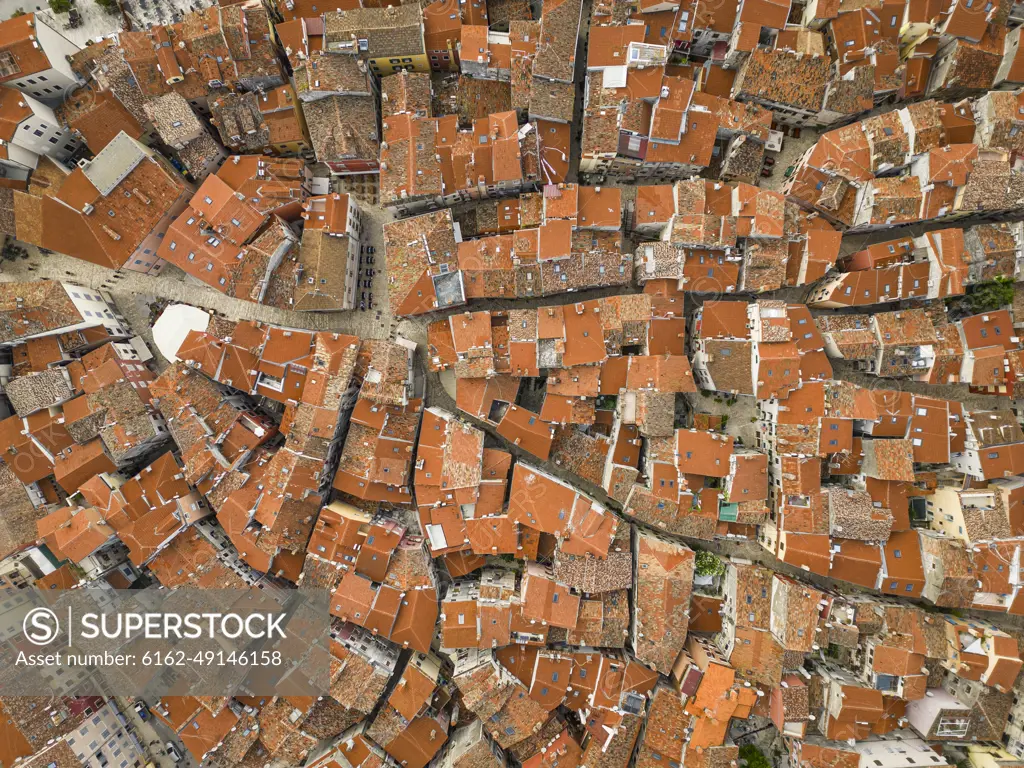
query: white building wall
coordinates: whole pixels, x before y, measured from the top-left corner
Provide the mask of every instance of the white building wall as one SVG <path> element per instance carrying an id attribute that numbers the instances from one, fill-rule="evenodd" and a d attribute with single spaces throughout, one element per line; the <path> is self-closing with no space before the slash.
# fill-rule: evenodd
<path id="1" fill-rule="evenodd" d="M 1015 689 L 1013 697 L 1013 703 L 1009 719 L 1005 728 L 1003 740 L 1008 750 L 1018 757 L 1024 757 L 1024 697 Z"/>
<path id="2" fill-rule="evenodd" d="M 130 337 L 132 334 L 125 321 L 116 312 L 113 306 L 111 298 L 94 289 L 87 289 L 71 283 L 62 283 L 69 297 L 82 316 L 84 322 L 74 329 L 103 325 L 112 336 L 121 336 Z M 65 331 L 71 329 L 61 329 Z"/>
<path id="3" fill-rule="evenodd" d="M 890 734 L 888 738 L 858 741 L 853 748 L 860 754 L 859 768 L 919 768 L 923 766 L 948 766 L 947 760 L 933 750 L 921 738 L 914 738 L 911 733 L 904 731 Z"/>
<path id="4" fill-rule="evenodd" d="M 66 161 L 81 145 L 81 141 L 63 127 L 52 109 L 41 101 L 23 93 L 22 99 L 34 113 L 19 124 L 12 138 L 12 143 L 38 155 L 46 155 L 60 162 Z"/>
<path id="5" fill-rule="evenodd" d="M 80 727 L 66 738 L 68 744 L 85 766 L 93 767 L 106 766 L 110 768 L 132 768 L 145 764 L 147 759 L 118 719 L 116 707 L 112 702 L 108 702 L 99 711 L 88 717 Z"/>
<path id="6" fill-rule="evenodd" d="M 32 95 L 53 104 L 60 104 L 67 91 L 71 91 L 83 84 L 70 65 L 68 58 L 81 50 L 79 46 L 66 38 L 36 16 L 35 33 L 38 41 L 50 62 L 52 69 L 45 73 L 48 85 L 42 83 L 40 87 L 20 88 Z M 47 87 L 51 90 L 50 94 L 45 93 Z M 39 79 L 33 77 L 28 79 Z"/>
<path id="7" fill-rule="evenodd" d="M 4 165 L 10 167 L 28 169 L 35 169 L 39 161 L 39 154 L 33 151 L 12 143 L 6 143 L 8 157 L 6 161 L 2 161 Z"/>
<path id="8" fill-rule="evenodd" d="M 78 82 L 56 68 L 51 68 L 44 71 L 24 75 L 15 80 L 8 81 L 4 84 L 52 104 L 59 104 L 64 95 L 78 86 Z"/>
<path id="9" fill-rule="evenodd" d="M 951 454 L 950 465 L 958 471 L 978 479 L 984 479 L 984 473 L 981 466 L 980 456 L 977 451 L 968 449 L 967 452 Z"/>
<path id="10" fill-rule="evenodd" d="M 931 695 L 919 700 L 909 702 L 906 711 L 906 716 L 912 728 L 921 735 L 929 734 L 940 712 L 945 709 L 962 709 L 969 712 L 968 708 L 964 707 L 956 698 L 943 689 L 935 689 L 928 691 Z"/>
<path id="11" fill-rule="evenodd" d="M 30 29 L 33 45 L 44 52 L 50 64 L 50 68 L 31 72 L 25 72 L 3 84 L 55 106 L 61 103 L 67 93 L 83 83 L 69 65 L 68 57 L 78 52 L 80 48 L 47 24 L 38 16 L 34 16 L 34 24 Z M 33 23 L 28 17 L 23 17 L 26 25 Z"/>

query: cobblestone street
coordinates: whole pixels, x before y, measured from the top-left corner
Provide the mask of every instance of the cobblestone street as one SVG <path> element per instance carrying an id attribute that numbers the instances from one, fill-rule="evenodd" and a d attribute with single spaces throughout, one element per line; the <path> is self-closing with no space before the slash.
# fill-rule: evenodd
<path id="1" fill-rule="evenodd" d="M 367 338 L 385 338 L 395 333 L 398 323 L 391 318 L 383 264 L 384 256 L 382 226 L 391 216 L 378 208 L 366 206 L 363 211 L 366 220 L 364 244 L 375 248 L 374 278 L 367 278 L 360 271 L 357 303 L 363 293 L 373 294 L 374 309 L 319 313 L 284 310 L 230 297 L 189 277 L 182 271 L 170 265 L 165 266 L 162 275 L 154 276 L 128 271 L 115 271 L 56 252 L 43 252 L 29 244 L 15 243 L 28 252 L 30 258 L 0 261 L 0 282 L 30 281 L 45 278 L 76 283 L 85 287 L 107 291 L 137 334 L 158 354 L 152 341 L 150 307 L 158 302 L 189 304 L 233 320 L 250 319 L 291 328 L 314 330 L 331 330 Z M 417 341 L 426 342 L 425 322 L 403 323 Z M 361 284 L 368 279 L 372 280 L 372 287 L 366 288 Z"/>
<path id="2" fill-rule="evenodd" d="M 793 166 L 818 139 L 819 133 L 813 129 L 805 127 L 801 131 L 801 135 L 797 138 L 790 136 L 784 136 L 781 152 L 765 152 L 766 157 L 771 157 L 775 160 L 770 177 L 761 177 L 758 184 L 762 188 L 780 192 L 786 180 L 785 172 L 788 167 Z"/>

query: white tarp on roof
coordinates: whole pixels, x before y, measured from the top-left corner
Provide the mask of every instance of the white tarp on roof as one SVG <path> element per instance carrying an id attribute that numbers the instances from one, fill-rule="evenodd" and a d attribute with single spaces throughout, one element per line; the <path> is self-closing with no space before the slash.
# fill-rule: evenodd
<path id="1" fill-rule="evenodd" d="M 156 346 L 167 361 L 173 363 L 178 360 L 176 353 L 190 331 L 204 331 L 209 327 L 210 317 L 207 311 L 186 304 L 174 304 L 167 307 L 162 313 L 153 326 L 153 336 Z"/>
<path id="2" fill-rule="evenodd" d="M 606 67 L 603 71 L 603 80 L 602 85 L 603 89 L 615 89 L 622 88 L 626 86 L 628 71 L 628 66 L 618 66 Z"/>

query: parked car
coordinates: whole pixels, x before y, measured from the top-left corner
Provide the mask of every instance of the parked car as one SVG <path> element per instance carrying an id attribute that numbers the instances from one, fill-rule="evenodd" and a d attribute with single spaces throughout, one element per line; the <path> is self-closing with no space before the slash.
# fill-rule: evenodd
<path id="1" fill-rule="evenodd" d="M 359 310 L 363 312 L 366 308 L 365 302 L 360 301 Z"/>
<path id="2" fill-rule="evenodd" d="M 366 271 L 366 275 L 371 278 L 375 276 L 376 272 L 372 269 L 369 269 Z"/>
<path id="3" fill-rule="evenodd" d="M 143 702 L 136 702 L 134 705 L 134 709 L 140 718 L 144 721 L 148 721 L 150 718 L 150 713 L 148 709 Z"/>
<path id="4" fill-rule="evenodd" d="M 367 298 L 367 295 L 365 291 L 364 291 L 362 292 L 361 293 L 361 299 L 364 300 Z"/>
<path id="5" fill-rule="evenodd" d="M 373 246 L 366 246 L 366 252 L 370 254 L 374 254 L 375 252 L 375 247 Z"/>
<path id="6" fill-rule="evenodd" d="M 168 754 L 175 763 L 180 762 L 183 758 L 182 754 L 175 745 L 171 742 L 167 742 L 165 745 Z"/>

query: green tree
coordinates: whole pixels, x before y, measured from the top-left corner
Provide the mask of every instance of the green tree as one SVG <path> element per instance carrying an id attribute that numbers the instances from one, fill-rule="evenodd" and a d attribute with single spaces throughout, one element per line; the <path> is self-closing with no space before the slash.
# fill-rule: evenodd
<path id="1" fill-rule="evenodd" d="M 117 0 L 95 0 L 96 4 L 103 8 L 108 14 L 114 14 L 119 12 L 119 8 Z"/>
<path id="2" fill-rule="evenodd" d="M 769 761 L 761 750 L 753 744 L 745 744 L 740 747 L 739 752 L 740 760 L 746 762 L 746 768 L 771 768 Z"/>
<path id="3" fill-rule="evenodd" d="M 714 554 L 706 551 L 697 551 L 695 559 L 695 574 L 702 576 L 716 576 L 724 574 L 725 567 L 721 560 Z"/>
<path id="4" fill-rule="evenodd" d="M 969 304 L 972 311 L 977 312 L 994 311 L 1012 303 L 1014 294 L 1014 284 L 1011 278 L 1000 276 L 989 282 L 977 285 L 968 297 Z"/>
<path id="5" fill-rule="evenodd" d="M 11 14 L 10 18 L 16 18 L 23 15 L 26 15 L 26 11 L 22 8 L 18 8 Z"/>
<path id="6" fill-rule="evenodd" d="M 49 6 L 54 13 L 66 13 L 70 11 L 73 4 L 72 0 L 49 0 Z"/>

